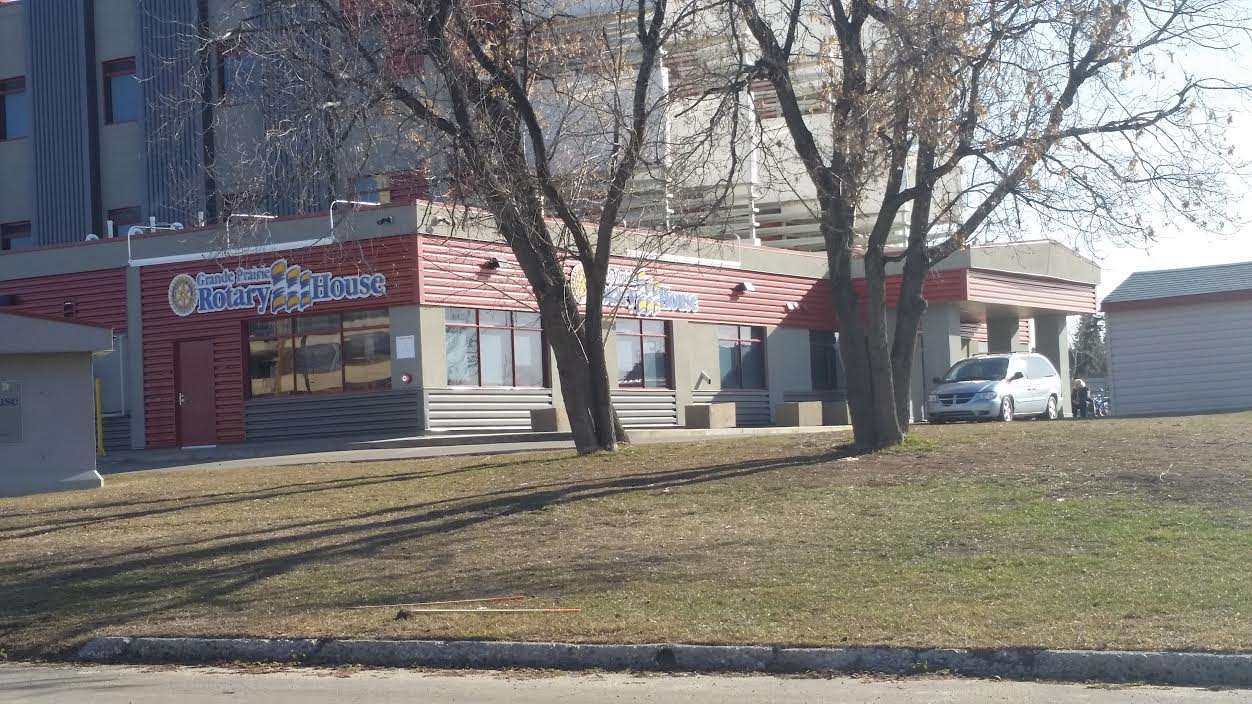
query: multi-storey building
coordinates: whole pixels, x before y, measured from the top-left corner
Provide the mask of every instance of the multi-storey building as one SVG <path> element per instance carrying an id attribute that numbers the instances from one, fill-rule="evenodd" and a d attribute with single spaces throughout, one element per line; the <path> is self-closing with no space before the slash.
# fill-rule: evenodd
<path id="1" fill-rule="evenodd" d="M 552 406 L 561 396 L 524 278 L 489 223 L 457 225 L 428 194 L 409 157 L 389 144 L 385 155 L 370 155 L 351 184 L 323 182 L 275 166 L 261 208 L 278 219 L 259 223 L 256 242 L 234 242 L 225 212 L 237 212 L 229 157 L 275 118 L 249 96 L 247 57 L 222 46 L 207 54 L 188 51 L 186 27 L 231 23 L 225 0 L 24 0 L 0 5 L 0 311 L 105 325 L 115 331 L 115 353 L 97 360 L 109 447 L 161 447 L 341 435 L 526 427 L 530 409 Z M 749 177 L 731 231 L 765 245 L 707 248 L 698 239 L 643 261 L 626 236 L 615 248 L 618 291 L 647 305 L 626 306 L 606 343 L 617 405 L 629 425 L 681 425 L 688 403 L 735 401 L 742 425 L 769 423 L 779 401 L 839 397 L 842 382 L 832 343 L 836 329 L 823 255 L 776 248 L 818 248 L 804 191 L 765 187 Z M 1098 267 L 1054 243 L 970 249 L 940 264 L 925 285 L 930 306 L 923 324 L 912 399 L 918 408 L 932 377 L 968 353 L 1034 347 L 1067 369 L 1065 315 L 1094 311 Z M 383 207 L 342 214 L 349 226 L 332 228 L 326 215 L 335 199 L 362 192 Z M 153 222 L 183 225 L 182 230 L 125 237 L 130 225 Z M 697 203 L 698 197 L 658 189 L 664 198 Z"/>

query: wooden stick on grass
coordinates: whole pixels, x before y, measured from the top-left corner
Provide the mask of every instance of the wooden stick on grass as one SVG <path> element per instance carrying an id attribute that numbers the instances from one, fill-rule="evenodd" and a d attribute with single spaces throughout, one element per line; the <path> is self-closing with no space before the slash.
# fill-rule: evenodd
<path id="1" fill-rule="evenodd" d="M 354 609 L 393 608 L 400 607 L 423 606 L 429 606 L 449 604 L 470 603 L 517 601 L 527 600 L 527 595 L 516 594 L 496 597 L 424 602 L 355 606 L 347 608 Z"/>
<path id="2" fill-rule="evenodd" d="M 582 608 L 515 608 L 511 609 L 467 608 L 438 608 L 434 609 L 405 609 L 401 613 L 413 614 L 418 613 L 475 613 L 479 614 L 488 613 L 580 613 Z"/>

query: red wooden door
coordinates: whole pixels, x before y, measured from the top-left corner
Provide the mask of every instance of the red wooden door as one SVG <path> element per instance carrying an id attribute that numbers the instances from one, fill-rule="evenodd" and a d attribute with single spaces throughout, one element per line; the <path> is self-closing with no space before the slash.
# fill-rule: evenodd
<path id="1" fill-rule="evenodd" d="M 176 394 L 178 442 L 183 446 L 211 445 L 216 443 L 216 402 L 214 385 L 213 344 L 212 340 L 192 340 L 178 342 L 176 354 Z"/>

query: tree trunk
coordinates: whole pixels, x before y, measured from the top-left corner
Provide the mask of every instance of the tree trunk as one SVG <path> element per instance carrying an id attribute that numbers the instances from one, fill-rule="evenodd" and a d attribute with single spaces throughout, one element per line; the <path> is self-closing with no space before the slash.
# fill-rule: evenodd
<path id="1" fill-rule="evenodd" d="M 872 381 L 873 417 L 876 433 L 876 443 L 872 446 L 876 449 L 898 444 L 904 439 L 897 413 L 897 396 L 891 361 L 891 350 L 887 333 L 885 296 L 886 273 L 882 252 L 875 247 L 864 256 L 867 312 L 866 333 L 869 368 Z"/>
<path id="2" fill-rule="evenodd" d="M 880 325 L 877 341 L 853 282 L 850 249 L 828 247 L 828 261 L 830 270 L 832 294 L 839 325 L 839 346 L 845 370 L 848 403 L 856 446 L 868 449 L 877 449 L 899 443 L 902 437 L 895 415 L 891 392 L 889 356 L 885 339 L 885 325 Z M 850 232 L 851 213 L 848 212 L 846 226 Z"/>
<path id="3" fill-rule="evenodd" d="M 528 216 L 519 211 L 519 203 L 498 203 L 496 219 L 534 293 L 539 307 L 544 333 L 556 359 L 557 374 L 576 449 L 581 455 L 601 450 L 612 451 L 617 449 L 616 423 L 610 396 L 602 336 L 591 337 L 591 332 L 565 279 L 564 263 L 555 247 L 543 236 L 545 225 L 538 213 Z M 592 282 L 589 277 L 589 303 Z"/>
<path id="4" fill-rule="evenodd" d="M 605 340 L 603 326 L 603 295 L 606 272 L 595 271 L 584 263 L 584 271 L 587 275 L 587 299 L 584 325 L 589 374 L 589 385 L 597 443 L 600 449 L 611 451 L 616 450 L 619 441 L 625 442 L 624 433 L 621 429 L 612 404 L 610 379 L 604 349 Z"/>
<path id="5" fill-rule="evenodd" d="M 922 290 L 927 266 L 924 250 L 916 252 L 910 251 L 906 256 L 898 303 L 896 310 L 897 314 L 891 352 L 891 371 L 894 382 L 898 421 L 901 429 L 907 431 L 910 422 L 911 376 L 915 354 L 917 334 L 927 306 Z"/>
<path id="6" fill-rule="evenodd" d="M 907 430 L 909 426 L 909 405 L 911 385 L 911 376 L 916 348 L 916 339 L 927 305 L 924 295 L 924 282 L 931 265 L 925 248 L 929 233 L 934 184 L 931 176 L 936 158 L 936 149 L 932 143 L 921 141 L 918 146 L 915 169 L 915 178 L 919 192 L 913 201 L 908 242 L 904 259 L 895 330 L 891 352 L 891 364 L 896 393 L 897 410 L 900 428 Z"/>

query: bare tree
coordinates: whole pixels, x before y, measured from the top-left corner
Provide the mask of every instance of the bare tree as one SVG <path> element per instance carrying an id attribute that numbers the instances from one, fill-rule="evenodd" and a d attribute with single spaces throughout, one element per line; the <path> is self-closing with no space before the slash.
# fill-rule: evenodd
<path id="1" fill-rule="evenodd" d="M 621 250 L 623 228 L 632 228 L 633 251 L 659 255 L 685 234 L 718 234 L 726 225 L 721 216 L 739 195 L 734 186 L 742 108 L 734 91 L 691 88 L 692 78 L 665 69 L 664 47 L 685 42 L 696 56 L 708 34 L 695 31 L 702 5 L 693 0 L 570 2 L 553 0 L 270 0 L 257 4 L 242 2 L 226 21 L 213 24 L 202 36 L 202 47 L 220 53 L 219 71 L 255 99 L 241 107 L 227 95 L 203 96 L 217 102 L 214 182 L 238 202 L 253 202 L 271 210 L 313 209 L 332 194 L 351 191 L 359 177 L 399 163 L 420 176 L 424 188 L 468 219 L 482 211 L 513 252 L 531 288 L 551 347 L 577 449 L 582 452 L 613 449 L 626 438 L 612 408 L 604 349 L 606 305 L 610 316 L 622 302 L 608 287 L 611 254 Z M 699 184 L 701 207 L 671 214 L 672 192 Z M 712 120 L 713 127 L 675 138 L 672 122 L 691 112 Z M 571 261 L 581 267 L 586 299 L 570 285 Z M 703 78 L 699 85 L 723 85 Z"/>
<path id="2" fill-rule="evenodd" d="M 1089 239 L 1151 240 L 1154 212 L 1215 229 L 1223 226 L 1229 179 L 1242 170 L 1222 138 L 1230 118 L 1222 100 L 1249 88 L 1214 76 L 1212 56 L 1233 50 L 1247 23 L 1235 4 L 1220 0 L 1168 0 L 1163 4 L 1126 0 L 897 0 L 786 0 L 778 4 L 736 0 L 730 12 L 744 30 L 734 36 L 745 76 L 765 81 L 776 96 L 789 147 L 816 191 L 815 210 L 828 255 L 856 441 L 871 449 L 900 442 L 908 425 L 908 393 L 916 333 L 927 305 L 922 292 L 925 275 L 938 261 L 981 240 L 1018 236 L 1024 229 L 1061 230 Z M 888 267 L 903 267 L 894 330 L 888 331 L 886 303 Z M 866 286 L 863 295 L 853 285 L 855 256 L 862 259 Z M 902 243 L 892 239 L 905 212 L 908 232 Z"/>

